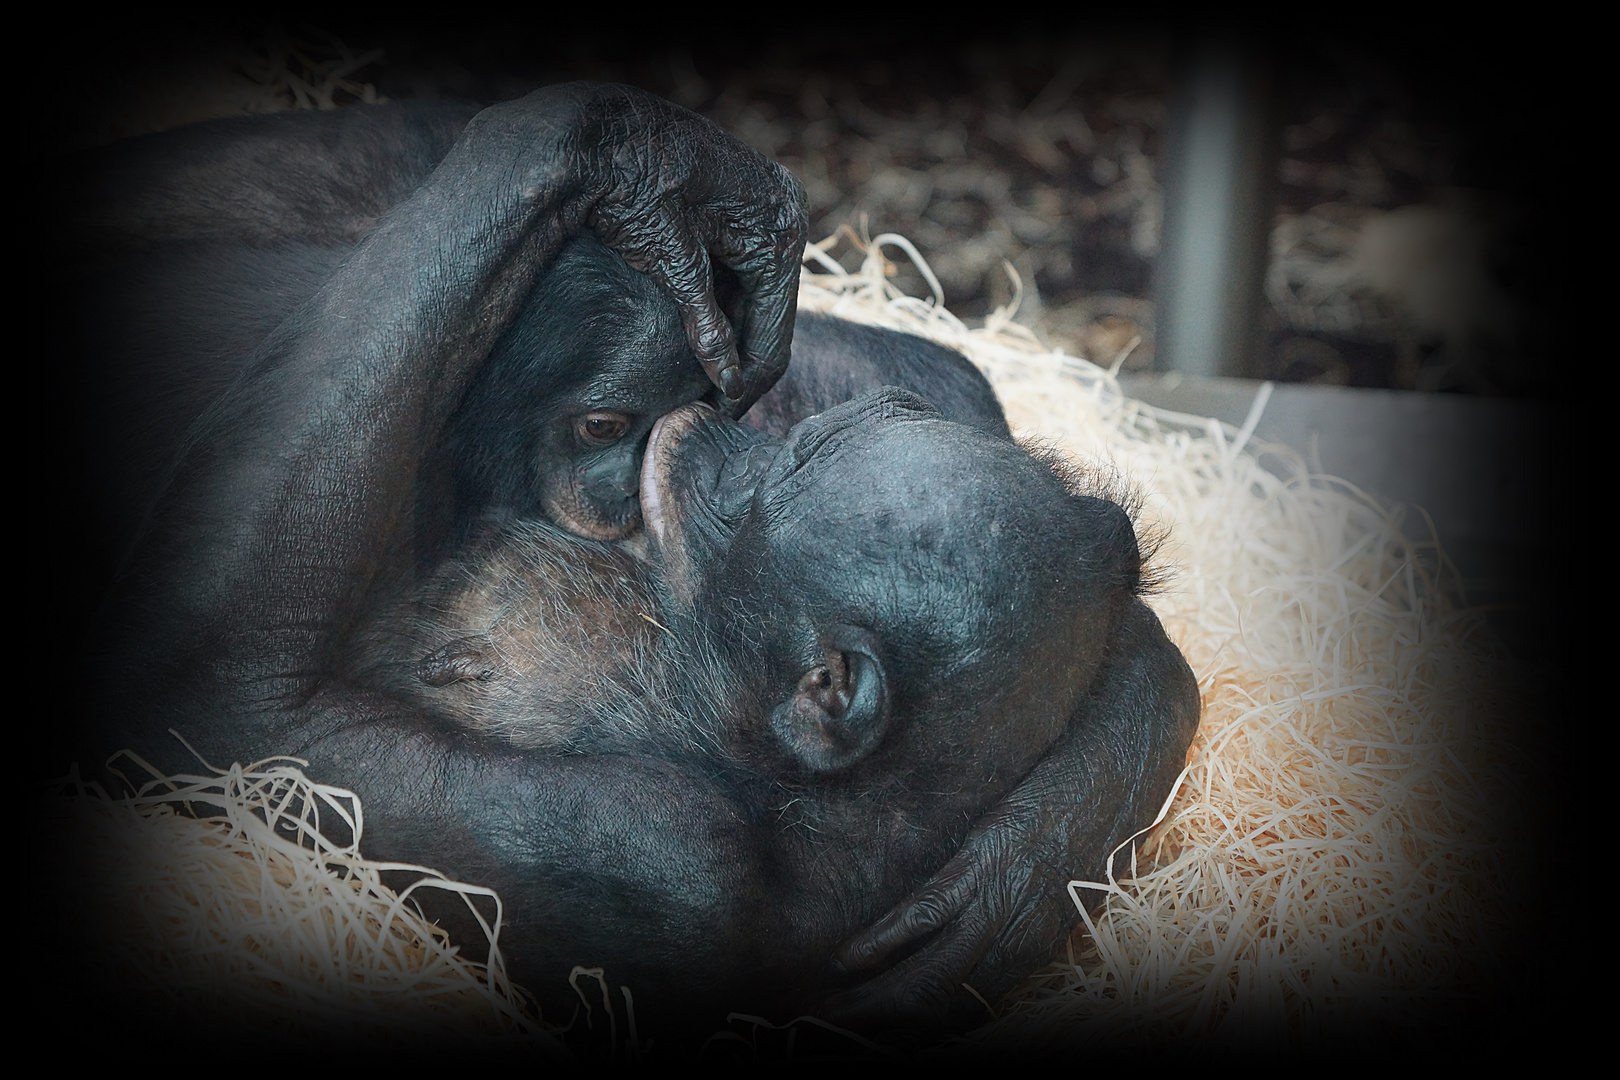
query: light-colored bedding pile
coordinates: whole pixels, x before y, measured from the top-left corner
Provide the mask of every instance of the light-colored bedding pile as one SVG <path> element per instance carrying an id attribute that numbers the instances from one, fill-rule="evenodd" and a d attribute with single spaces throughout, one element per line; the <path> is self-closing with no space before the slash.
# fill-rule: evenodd
<path id="1" fill-rule="evenodd" d="M 56 895 L 93 939 L 69 951 L 91 962 L 74 980 L 92 994 L 116 987 L 138 1013 L 155 1005 L 178 1028 L 203 1033 L 229 1027 L 315 1044 L 435 1045 L 451 1034 L 532 1043 L 549 1052 L 561 1049 L 539 1023 L 532 1001 L 506 979 L 498 939 L 501 903 L 490 889 L 449 881 L 432 869 L 363 858 L 363 808 L 353 793 L 311 781 L 293 758 L 157 779 L 138 757 L 124 756 L 113 767 L 140 790 L 133 798 L 112 799 L 97 787 L 69 779 L 44 803 L 55 846 L 45 860 L 55 872 Z M 411 895 L 421 889 L 447 890 L 463 897 L 487 940 L 453 944 L 414 907 Z"/>

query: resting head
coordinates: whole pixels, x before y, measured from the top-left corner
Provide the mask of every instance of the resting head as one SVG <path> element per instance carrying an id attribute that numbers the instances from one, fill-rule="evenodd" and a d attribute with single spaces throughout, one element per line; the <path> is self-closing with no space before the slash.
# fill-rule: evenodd
<path id="1" fill-rule="evenodd" d="M 642 449 L 657 417 L 713 393 L 713 386 L 692 354 L 676 308 L 648 278 L 588 234 L 572 239 L 536 283 L 462 401 L 451 427 L 451 458 L 455 461 L 458 511 L 465 519 L 490 512 L 512 518 L 543 516 L 577 535 L 600 540 L 620 539 L 640 528 L 638 478 Z"/>
<path id="2" fill-rule="evenodd" d="M 783 440 L 731 423 L 702 405 L 684 407 L 659 421 L 652 432 L 641 476 L 641 503 L 667 594 L 664 609 L 724 641 L 760 706 L 758 742 L 783 757 L 782 766 L 865 788 L 925 764 L 936 782 L 1011 781 L 1033 762 L 1063 729 L 1096 673 L 1116 608 L 1136 589 L 1141 565 L 1129 515 L 1113 501 L 1077 494 L 1058 472 L 1011 442 L 943 419 L 916 395 L 887 387 L 804 420 Z"/>

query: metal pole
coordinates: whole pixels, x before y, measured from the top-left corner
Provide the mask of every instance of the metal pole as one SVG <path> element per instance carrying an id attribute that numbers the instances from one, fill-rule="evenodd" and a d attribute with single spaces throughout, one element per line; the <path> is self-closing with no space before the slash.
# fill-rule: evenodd
<path id="1" fill-rule="evenodd" d="M 1234 38 L 1199 39 L 1181 54 L 1173 74 L 1168 131 L 1161 172 L 1164 195 L 1164 230 L 1157 270 L 1155 315 L 1157 366 L 1192 376 L 1252 376 L 1260 373 L 1256 360 L 1259 305 L 1262 301 L 1277 175 L 1277 139 L 1268 66 L 1259 47 Z"/>

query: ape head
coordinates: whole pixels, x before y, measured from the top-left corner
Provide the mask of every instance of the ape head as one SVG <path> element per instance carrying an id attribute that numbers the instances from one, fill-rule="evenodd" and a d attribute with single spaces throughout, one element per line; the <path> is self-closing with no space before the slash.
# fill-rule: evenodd
<path id="1" fill-rule="evenodd" d="M 684 407 L 657 423 L 640 476 L 643 508 L 668 593 L 666 607 L 722 639 L 762 705 L 758 739 L 785 757 L 784 765 L 863 790 L 905 783 L 909 769 L 926 765 L 933 783 L 1004 782 L 1030 766 L 1064 727 L 1096 673 L 1116 610 L 1138 587 L 1140 561 L 1133 525 L 1119 504 L 1073 492 L 1059 474 L 1014 444 L 946 420 L 913 394 L 887 387 L 801 422 L 782 440 L 730 423 L 702 405 Z M 1006 745 L 1009 730 L 1017 732 L 1018 750 Z"/>
<path id="2" fill-rule="evenodd" d="M 460 405 L 451 428 L 451 456 L 456 463 L 458 517 L 465 522 L 482 513 L 511 518 L 544 516 L 579 536 L 604 540 L 623 538 L 641 526 L 637 481 L 643 447 L 655 420 L 676 407 L 703 398 L 713 387 L 691 352 L 676 308 L 649 280 L 588 234 L 570 241 L 534 287 Z"/>

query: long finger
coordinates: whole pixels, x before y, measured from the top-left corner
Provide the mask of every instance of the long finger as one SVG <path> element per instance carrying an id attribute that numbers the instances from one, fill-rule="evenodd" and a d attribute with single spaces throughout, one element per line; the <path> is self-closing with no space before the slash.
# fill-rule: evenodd
<path id="1" fill-rule="evenodd" d="M 1010 912 L 1001 932 L 990 935 L 989 944 L 966 979 L 981 994 L 992 1001 L 1006 994 L 1036 970 L 1061 954 L 1064 942 L 1070 938 L 1079 922 L 1071 902 L 1063 889 L 1025 895 L 1021 909 Z"/>
<path id="2" fill-rule="evenodd" d="M 762 268 L 745 264 L 728 263 L 742 285 L 743 295 L 741 308 L 735 329 L 744 390 L 735 407 L 737 417 L 774 386 L 788 368 L 795 321 L 799 271 L 796 263 L 790 266 L 776 265 Z"/>
<path id="3" fill-rule="evenodd" d="M 896 1026 L 933 1027 L 947 1023 L 964 1004 L 963 983 L 976 965 L 988 937 L 978 919 L 968 919 L 956 925 L 918 953 L 862 985 L 828 998 L 817 1011 L 821 1016 L 833 1023 L 858 1029 Z"/>
<path id="4" fill-rule="evenodd" d="M 747 391 L 741 403 L 744 410 L 773 386 L 788 367 L 802 260 L 808 225 L 801 198 L 779 207 L 776 220 L 711 247 L 712 257 L 735 273 L 743 292 L 743 305 L 735 331 Z M 781 169 L 784 182 L 797 186 L 797 181 Z"/>
<path id="5" fill-rule="evenodd" d="M 617 251 L 634 268 L 649 276 L 677 305 L 689 345 L 707 375 L 727 400 L 741 398 L 744 388 L 733 332 L 716 298 L 708 251 L 686 219 L 671 202 L 660 202 L 653 211 L 628 219 L 603 209 L 593 216 L 592 227 L 603 243 Z"/>
<path id="6" fill-rule="evenodd" d="M 899 903 L 871 927 L 841 944 L 834 954 L 833 963 L 846 972 L 861 972 L 881 966 L 889 956 L 939 931 L 952 923 L 974 899 L 977 889 L 969 873 L 951 874 L 948 866 L 941 877 Z"/>

